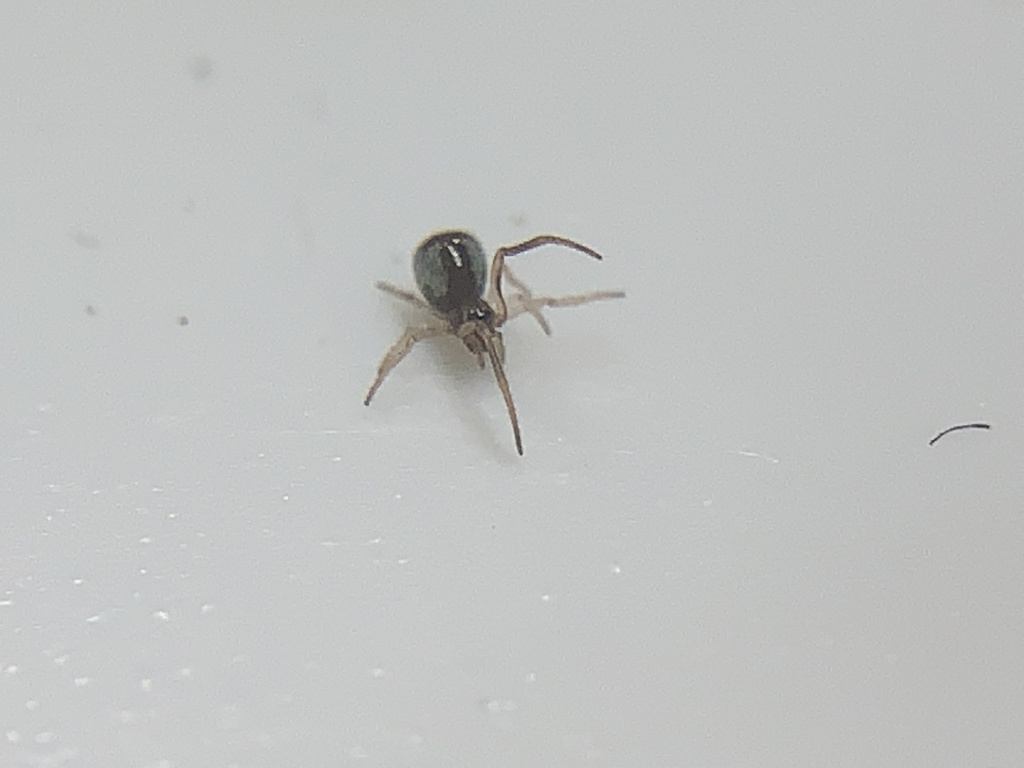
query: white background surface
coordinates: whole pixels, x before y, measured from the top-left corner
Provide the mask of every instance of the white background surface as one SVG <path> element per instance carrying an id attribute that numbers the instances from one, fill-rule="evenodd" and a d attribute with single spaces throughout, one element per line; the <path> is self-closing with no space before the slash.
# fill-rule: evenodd
<path id="1" fill-rule="evenodd" d="M 8 2 L 0 26 L 0 405 L 0 766 L 967 766 L 1024 764 L 1022 321 L 1024 317 L 1024 11 L 1014 2 L 700 4 L 672 13 L 607 3 L 481 11 L 478 4 L 325 4 L 274 12 L 259 4 L 127 4 L 104 8 Z M 495 381 L 453 339 L 424 343 L 390 376 L 370 409 L 360 403 L 380 356 L 414 314 L 372 289 L 377 278 L 412 286 L 409 251 L 429 230 L 468 226 L 491 248 L 549 230 L 581 239 L 607 254 L 603 264 L 553 248 L 520 257 L 517 270 L 540 293 L 625 288 L 627 300 L 551 312 L 551 340 L 526 318 L 507 326 L 508 369 L 527 454 L 518 458 Z M 942 427 L 985 420 L 992 430 L 957 432 L 927 446 Z"/>

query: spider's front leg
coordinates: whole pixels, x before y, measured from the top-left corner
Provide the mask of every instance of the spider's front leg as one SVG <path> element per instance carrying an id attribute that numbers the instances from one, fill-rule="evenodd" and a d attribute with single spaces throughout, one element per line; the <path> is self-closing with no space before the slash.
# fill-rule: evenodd
<path id="1" fill-rule="evenodd" d="M 379 365 L 376 377 L 368 392 L 364 401 L 364 405 L 368 406 L 371 400 L 383 381 L 390 372 L 406 355 L 416 342 L 424 339 L 445 334 L 450 332 L 449 327 L 434 325 L 408 326 L 400 338 L 391 346 L 382 359 Z"/>

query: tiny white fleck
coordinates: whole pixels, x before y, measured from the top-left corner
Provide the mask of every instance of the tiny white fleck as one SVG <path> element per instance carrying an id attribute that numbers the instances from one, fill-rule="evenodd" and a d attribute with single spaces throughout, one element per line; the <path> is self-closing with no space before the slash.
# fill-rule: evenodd
<path id="1" fill-rule="evenodd" d="M 88 677 L 76 677 L 73 682 L 76 687 L 84 687 L 89 685 L 92 681 L 92 679 Z"/>
<path id="2" fill-rule="evenodd" d="M 147 692 L 151 692 L 153 689 L 153 683 L 152 679 L 145 678 L 140 681 L 140 687 L 142 691 Z"/>
<path id="3" fill-rule="evenodd" d="M 517 708 L 515 702 L 511 700 L 489 700 L 486 705 L 489 712 L 497 714 L 498 713 L 514 711 Z"/>
<path id="4" fill-rule="evenodd" d="M 163 611 L 155 611 L 152 615 L 152 617 L 158 620 L 166 622 L 170 620 L 169 612 Z"/>
<path id="5" fill-rule="evenodd" d="M 18 731 L 10 730 L 12 731 L 7 731 L 6 736 L 8 742 L 13 743 L 18 743 L 23 739 Z"/>
<path id="6" fill-rule="evenodd" d="M 755 452 L 744 450 L 737 450 L 729 452 L 735 455 L 752 458 L 759 458 L 774 464 L 779 464 L 779 459 Z"/>
<path id="7" fill-rule="evenodd" d="M 464 265 L 463 264 L 462 260 L 457 250 L 452 245 L 448 245 L 447 248 L 456 266 L 460 268 Z M 454 243 L 461 242 L 456 240 L 452 242 Z"/>

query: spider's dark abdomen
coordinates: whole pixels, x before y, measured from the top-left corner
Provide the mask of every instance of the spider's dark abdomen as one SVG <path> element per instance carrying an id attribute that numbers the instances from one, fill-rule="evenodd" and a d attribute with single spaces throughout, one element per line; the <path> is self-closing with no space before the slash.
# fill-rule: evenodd
<path id="1" fill-rule="evenodd" d="M 442 231 L 427 237 L 416 249 L 413 259 L 413 267 L 417 285 L 425 300 L 440 313 L 450 315 L 457 310 L 475 305 L 482 296 L 486 285 L 487 262 L 483 247 L 473 235 L 460 231 Z"/>

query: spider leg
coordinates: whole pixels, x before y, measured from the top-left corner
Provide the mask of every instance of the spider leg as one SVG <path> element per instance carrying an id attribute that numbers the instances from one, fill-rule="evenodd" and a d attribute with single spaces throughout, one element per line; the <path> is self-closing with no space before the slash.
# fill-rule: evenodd
<path id="1" fill-rule="evenodd" d="M 503 347 L 499 350 L 496 343 L 499 337 L 495 335 L 489 335 L 484 337 L 487 351 L 500 389 L 505 403 L 512 427 L 517 451 L 522 457 L 523 450 L 519 425 L 515 408 L 510 390 L 501 359 L 504 355 Z"/>
<path id="2" fill-rule="evenodd" d="M 532 301 L 539 306 L 546 307 L 564 307 L 575 306 L 596 301 L 617 298 L 624 298 L 626 294 L 620 290 L 601 290 L 580 294 L 576 294 L 557 297 L 533 297 Z"/>
<path id="3" fill-rule="evenodd" d="M 386 377 L 406 355 L 417 341 L 451 332 L 447 326 L 430 325 L 408 326 L 401 336 L 387 351 L 379 364 L 376 377 L 369 390 L 363 404 L 367 406 Z"/>
<path id="4" fill-rule="evenodd" d="M 581 252 L 598 260 L 603 258 L 598 252 L 579 242 L 571 239 L 555 235 L 539 235 L 525 241 L 509 246 L 505 246 L 500 249 L 508 256 L 520 253 L 546 245 L 558 245 Z"/>
<path id="5" fill-rule="evenodd" d="M 598 260 L 602 260 L 602 256 L 591 248 L 576 241 L 556 235 L 539 235 L 522 242 L 508 246 L 499 247 L 495 252 L 490 269 L 489 291 L 495 316 L 494 321 L 494 326 L 499 327 L 507 320 L 508 312 L 506 303 L 501 290 L 501 282 L 506 273 L 504 265 L 506 256 L 511 256 L 546 245 L 558 245 L 581 252 Z"/>
<path id="6" fill-rule="evenodd" d="M 379 281 L 375 285 L 378 289 L 394 297 L 411 304 L 432 314 L 436 314 L 435 310 L 425 301 L 421 298 L 413 293 L 399 288 L 387 282 Z"/>
<path id="7" fill-rule="evenodd" d="M 520 280 L 516 277 L 506 263 L 503 267 L 505 278 L 519 293 L 513 297 L 513 302 L 519 302 L 519 307 L 514 307 L 510 310 L 507 309 L 507 320 L 525 311 L 534 317 L 546 335 L 550 336 L 552 332 L 550 326 L 540 310 L 542 305 L 537 305 L 529 288 Z"/>
<path id="8" fill-rule="evenodd" d="M 509 300 L 507 314 L 507 322 L 525 313 L 529 313 L 538 320 L 547 335 L 551 335 L 550 326 L 539 310 L 545 307 L 570 307 L 601 300 L 625 297 L 625 292 L 617 290 L 603 290 L 586 293 L 554 297 L 547 296 L 535 297 L 529 294 L 516 294 Z"/>

